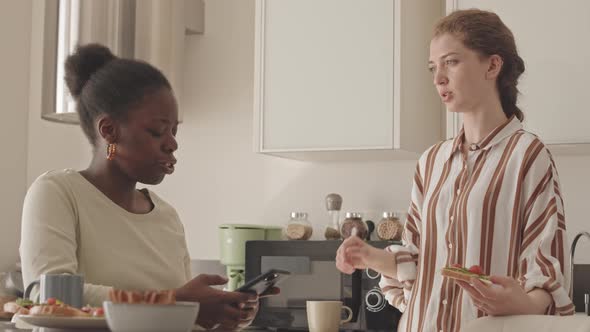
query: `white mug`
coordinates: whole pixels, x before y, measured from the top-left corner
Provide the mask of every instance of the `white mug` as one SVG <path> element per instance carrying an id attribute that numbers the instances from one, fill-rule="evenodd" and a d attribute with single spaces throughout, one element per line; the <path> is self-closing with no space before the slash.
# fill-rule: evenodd
<path id="1" fill-rule="evenodd" d="M 309 332 L 338 332 L 340 325 L 351 321 L 353 315 L 352 310 L 348 307 L 343 305 L 341 301 L 306 301 L 306 307 Z M 343 309 L 348 312 L 347 318 L 341 321 L 341 314 Z"/>

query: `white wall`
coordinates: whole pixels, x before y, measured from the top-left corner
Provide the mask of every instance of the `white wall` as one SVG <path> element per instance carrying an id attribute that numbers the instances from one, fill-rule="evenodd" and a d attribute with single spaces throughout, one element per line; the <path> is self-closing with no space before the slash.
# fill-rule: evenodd
<path id="1" fill-rule="evenodd" d="M 177 208 L 185 225 L 190 251 L 193 258 L 218 258 L 217 225 L 229 222 L 243 222 L 263 224 L 283 224 L 292 210 L 302 210 L 310 213 L 310 220 L 317 226 L 315 237 L 325 219 L 324 196 L 331 192 L 338 192 L 344 197 L 344 210 L 374 211 L 406 209 L 415 160 L 388 162 L 310 163 L 254 154 L 252 147 L 253 58 L 254 0 L 207 0 L 205 35 L 189 37 L 187 45 L 184 89 L 184 122 L 179 130 L 178 170 L 155 190 Z M 90 154 L 88 145 L 79 128 L 40 120 L 40 110 L 30 108 L 27 185 L 46 169 L 69 167 L 82 168 L 87 164 Z M 561 177 L 566 206 L 566 215 L 570 232 L 590 228 L 586 221 L 590 178 L 585 170 L 590 169 L 590 157 L 558 157 L 556 159 Z M 12 218 L 9 225 L 15 230 L 19 222 Z M 581 253 L 589 250 L 579 249 Z"/>
<path id="2" fill-rule="evenodd" d="M 0 83 L 0 114 L 2 118 L 2 130 L 0 130 L 1 159 L 0 166 L 0 243 L 2 250 L 0 250 L 0 271 L 13 268 L 18 256 L 17 244 L 20 232 L 20 222 L 22 201 L 26 184 L 28 96 L 29 57 L 31 22 L 31 1 L 11 0 L 0 2 L 0 41 L 2 48 L 0 67 L 1 78 Z"/>
<path id="3" fill-rule="evenodd" d="M 185 103 L 185 121 L 180 129 L 180 146 L 178 171 L 159 188 L 159 192 L 175 204 L 184 221 L 192 256 L 200 258 L 218 258 L 216 227 L 220 223 L 240 221 L 255 223 L 281 224 L 287 221 L 289 211 L 302 210 L 310 212 L 310 219 L 318 227 L 325 219 L 324 196 L 331 192 L 339 192 L 344 198 L 343 209 L 367 211 L 406 210 L 409 199 L 411 180 L 416 161 L 333 163 L 314 163 L 289 160 L 252 153 L 253 55 L 254 1 L 210 0 L 206 2 L 205 35 L 189 38 L 186 56 Z M 590 176 L 585 170 L 590 169 L 590 156 L 556 156 L 563 188 L 570 239 L 581 229 L 590 230 L 590 218 L 585 208 L 590 202 L 586 193 L 590 185 Z M 577 258 L 590 260 L 590 243 L 580 242 Z M 322 235 L 316 227 L 316 236 Z"/>

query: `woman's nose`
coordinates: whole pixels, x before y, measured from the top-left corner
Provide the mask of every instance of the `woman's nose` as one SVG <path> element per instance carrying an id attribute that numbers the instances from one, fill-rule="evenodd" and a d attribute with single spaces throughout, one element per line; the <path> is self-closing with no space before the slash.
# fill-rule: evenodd
<path id="1" fill-rule="evenodd" d="M 171 153 L 177 150 L 178 148 L 178 144 L 176 139 L 174 136 L 170 136 L 170 137 L 166 142 L 164 146 L 165 151 L 169 153 Z"/>
<path id="2" fill-rule="evenodd" d="M 435 86 L 440 85 L 444 85 L 448 83 L 448 79 L 443 71 L 436 69 L 434 75 L 433 79 L 434 81 L 433 82 Z"/>

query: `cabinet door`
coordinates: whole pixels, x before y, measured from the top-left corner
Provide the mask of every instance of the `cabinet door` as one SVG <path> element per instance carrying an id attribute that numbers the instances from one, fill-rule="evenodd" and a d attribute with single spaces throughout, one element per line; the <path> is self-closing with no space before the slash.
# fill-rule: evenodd
<path id="1" fill-rule="evenodd" d="M 525 115 L 525 128 L 539 135 L 544 142 L 552 144 L 565 144 L 590 143 L 590 113 L 588 109 L 588 80 L 590 73 L 590 0 L 569 0 L 564 2 L 528 0 L 456 0 L 449 3 L 458 8 L 476 8 L 495 11 L 514 34 L 519 52 L 525 63 L 526 69 L 519 83 L 520 92 L 519 105 Z"/>
<path id="2" fill-rule="evenodd" d="M 257 149 L 261 152 L 381 149 L 391 149 L 393 145 L 393 99 L 394 1 L 388 0 L 257 0 L 255 94 L 260 139 Z"/>

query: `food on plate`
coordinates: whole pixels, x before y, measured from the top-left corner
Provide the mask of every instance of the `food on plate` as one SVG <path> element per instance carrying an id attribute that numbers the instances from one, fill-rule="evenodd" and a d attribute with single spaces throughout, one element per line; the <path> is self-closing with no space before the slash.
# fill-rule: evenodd
<path id="1" fill-rule="evenodd" d="M 29 309 L 33 307 L 35 303 L 29 300 L 18 298 L 20 299 L 16 299 L 16 301 L 12 301 L 4 303 L 3 307 L 3 311 L 7 313 L 14 314 L 20 314 L 25 315 L 29 314 Z"/>
<path id="2" fill-rule="evenodd" d="M 175 304 L 176 300 L 174 290 L 154 291 L 155 290 L 139 291 L 130 291 L 124 290 L 110 289 L 109 296 L 110 300 L 114 303 L 146 304 Z"/>
<path id="3" fill-rule="evenodd" d="M 64 304 L 40 304 L 32 307 L 29 311 L 29 315 L 40 316 L 49 316 L 72 317 L 90 317 L 91 315 L 77 308 Z"/>
<path id="4" fill-rule="evenodd" d="M 104 317 L 104 309 L 101 307 L 94 307 L 86 306 L 80 309 L 82 310 L 82 311 L 87 313 L 93 317 Z"/>
<path id="5" fill-rule="evenodd" d="M 474 277 L 480 280 L 486 284 L 492 284 L 488 276 L 483 274 L 483 271 L 481 267 L 477 265 L 474 265 L 469 268 L 465 268 L 458 264 L 453 264 L 452 266 L 443 268 L 440 274 L 445 277 L 454 279 L 464 281 L 469 283 L 471 278 Z"/>
<path id="6" fill-rule="evenodd" d="M 3 309 L 5 304 L 7 303 L 14 302 L 16 298 L 15 296 L 0 296 L 0 319 L 9 319 L 12 317 L 13 313 L 11 312 L 7 312 Z"/>
<path id="7" fill-rule="evenodd" d="M 5 303 L 3 307 L 4 312 L 11 314 L 42 316 L 73 317 L 96 317 L 100 318 L 104 317 L 104 309 L 101 307 L 96 307 L 86 306 L 79 309 L 66 304 L 55 298 L 49 298 L 43 303 L 35 303 L 26 299 L 19 299 Z M 112 289 L 109 293 L 110 300 L 115 303 L 129 303 L 152 304 L 175 304 L 176 300 L 174 290 L 160 291 L 129 291 Z"/>
<path id="8" fill-rule="evenodd" d="M 5 312 L 22 315 L 47 316 L 72 317 L 104 317 L 104 310 L 100 307 L 96 308 L 88 306 L 80 309 L 70 306 L 54 298 L 49 298 L 46 302 L 41 304 L 32 302 L 32 301 L 24 299 L 18 299 L 14 302 L 5 303 L 3 308 Z"/>

